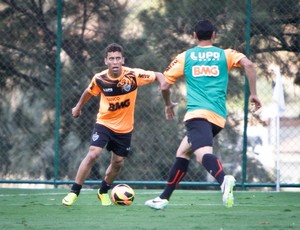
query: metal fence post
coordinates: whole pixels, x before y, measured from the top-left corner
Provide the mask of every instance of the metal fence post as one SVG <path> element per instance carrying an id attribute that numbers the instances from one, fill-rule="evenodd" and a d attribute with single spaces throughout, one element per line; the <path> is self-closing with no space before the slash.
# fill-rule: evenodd
<path id="1" fill-rule="evenodd" d="M 58 177 L 59 154 L 59 138 L 60 118 L 60 89 L 61 69 L 60 60 L 61 44 L 62 24 L 61 26 L 62 12 L 62 0 L 58 0 L 57 17 L 57 33 L 56 62 L 56 95 L 55 100 L 56 98 L 55 106 L 56 110 L 55 117 L 55 148 L 54 169 L 54 184 L 55 188 L 57 188 L 57 184 L 55 182 L 57 181 Z"/>
<path id="2" fill-rule="evenodd" d="M 243 146 L 242 175 L 242 189 L 245 189 L 245 185 L 247 174 L 247 132 L 248 116 L 248 112 L 249 100 L 248 102 L 249 94 L 249 86 L 247 78 L 245 78 L 244 103 L 244 121 L 243 142 Z M 251 0 L 247 0 L 246 5 L 246 49 L 245 53 L 248 58 L 250 54 L 250 41 L 251 21 Z"/>

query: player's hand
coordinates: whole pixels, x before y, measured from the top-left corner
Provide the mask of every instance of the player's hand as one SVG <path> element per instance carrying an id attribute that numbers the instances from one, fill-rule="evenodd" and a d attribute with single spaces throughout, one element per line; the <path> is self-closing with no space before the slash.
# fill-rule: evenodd
<path id="1" fill-rule="evenodd" d="M 76 107 L 72 108 L 72 114 L 74 118 L 78 118 L 81 114 L 81 110 Z"/>
<path id="2" fill-rule="evenodd" d="M 252 106 L 254 106 L 254 108 L 250 111 L 254 113 L 262 107 L 261 101 L 260 101 L 256 95 L 255 96 L 251 95 L 250 94 L 249 100 Z"/>
<path id="3" fill-rule="evenodd" d="M 165 107 L 165 116 L 167 120 L 173 120 L 175 117 L 174 108 L 177 104 L 178 103 L 173 103 L 173 101 L 170 105 L 166 106 Z"/>

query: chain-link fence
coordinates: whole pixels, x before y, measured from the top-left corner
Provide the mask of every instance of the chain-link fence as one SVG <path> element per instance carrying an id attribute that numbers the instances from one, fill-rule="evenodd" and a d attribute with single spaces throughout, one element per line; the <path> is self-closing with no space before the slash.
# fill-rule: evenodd
<path id="1" fill-rule="evenodd" d="M 109 43 L 118 42 L 125 48 L 126 66 L 135 67 L 162 72 L 176 55 L 186 49 L 195 45 L 192 36 L 193 26 L 201 18 L 208 18 L 215 23 L 217 30 L 215 45 L 225 48 L 233 48 L 247 54 L 256 65 L 258 73 L 257 87 L 259 96 L 263 103 L 263 109 L 259 114 L 253 115 L 244 108 L 246 91 L 244 73 L 236 70 L 231 71 L 228 90 L 228 119 L 226 127 L 214 142 L 215 153 L 222 160 L 226 172 L 234 174 L 241 186 L 274 187 L 278 177 L 281 186 L 292 187 L 300 187 L 300 99 L 299 50 L 300 33 L 299 0 L 284 1 L 278 0 L 266 1 L 252 0 L 217 0 L 213 1 L 193 0 L 184 1 L 170 0 L 126 0 L 113 1 L 109 0 L 81 1 L 77 0 L 53 1 L 26 1 L 0 0 L 0 121 L 0 172 L 2 186 L 18 183 L 49 184 L 67 184 L 73 180 L 80 162 L 87 152 L 91 133 L 98 109 L 98 98 L 94 98 L 85 105 L 82 116 L 77 119 L 72 118 L 71 111 L 94 74 L 105 68 L 103 60 L 104 49 Z M 174 160 L 176 150 L 185 131 L 182 119 L 185 111 L 184 82 L 179 82 L 173 89 L 174 101 L 178 102 L 175 121 L 166 121 L 164 117 L 164 108 L 161 96 L 156 83 L 139 88 L 135 117 L 135 128 L 132 141 L 132 150 L 117 181 L 135 182 L 149 186 L 166 180 L 168 172 Z M 204 185 L 208 182 L 214 182 L 201 166 L 193 160 L 183 183 Z M 285 109 L 280 118 L 280 123 L 276 123 L 276 105 L 273 99 L 274 82 L 279 71 L 282 77 L 285 100 Z M 92 183 L 102 179 L 110 160 L 110 154 L 106 151 L 101 156 L 87 181 Z"/>

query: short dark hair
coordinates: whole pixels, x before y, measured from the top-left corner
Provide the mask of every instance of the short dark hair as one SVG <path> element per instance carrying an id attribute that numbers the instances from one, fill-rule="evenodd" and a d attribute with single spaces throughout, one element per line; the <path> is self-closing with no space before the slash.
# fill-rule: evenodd
<path id="1" fill-rule="evenodd" d="M 206 20 L 202 20 L 198 21 L 196 25 L 194 30 L 197 36 L 198 40 L 210 40 L 215 29 L 211 22 L 210 21 L 205 19 Z"/>
<path id="2" fill-rule="evenodd" d="M 105 57 L 107 57 L 108 53 L 111 52 L 121 52 L 123 57 L 124 55 L 124 50 L 122 46 L 116 43 L 112 43 L 108 45 L 105 49 Z"/>

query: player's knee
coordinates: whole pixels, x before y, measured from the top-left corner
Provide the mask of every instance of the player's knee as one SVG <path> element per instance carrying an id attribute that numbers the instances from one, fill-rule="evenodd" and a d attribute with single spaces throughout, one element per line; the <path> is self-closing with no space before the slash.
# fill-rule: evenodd
<path id="1" fill-rule="evenodd" d="M 192 152 L 190 151 L 183 151 L 180 149 L 178 149 L 176 153 L 176 157 L 184 158 L 189 160 L 191 158 Z"/>
<path id="2" fill-rule="evenodd" d="M 91 146 L 89 149 L 89 151 L 87 155 L 87 157 L 91 162 L 95 162 L 98 158 L 100 156 L 101 152 L 102 149 L 98 147 Z"/>
<path id="3" fill-rule="evenodd" d="M 116 169 L 121 169 L 124 165 L 124 159 L 117 159 L 119 160 L 115 160 L 110 163 L 112 163 L 112 167 L 114 167 Z"/>
<path id="4" fill-rule="evenodd" d="M 206 154 L 212 154 L 213 152 L 213 148 L 210 146 L 203 146 L 205 147 L 198 148 L 198 149 L 194 151 L 194 154 L 196 158 L 196 161 L 201 164 L 202 164 L 203 156 Z"/>

